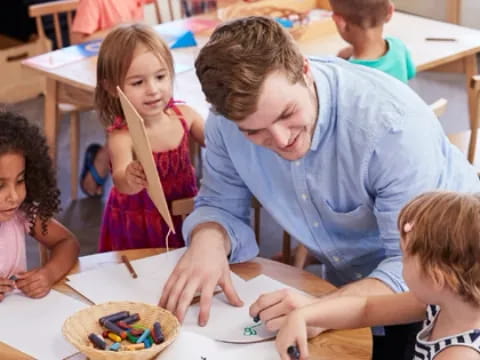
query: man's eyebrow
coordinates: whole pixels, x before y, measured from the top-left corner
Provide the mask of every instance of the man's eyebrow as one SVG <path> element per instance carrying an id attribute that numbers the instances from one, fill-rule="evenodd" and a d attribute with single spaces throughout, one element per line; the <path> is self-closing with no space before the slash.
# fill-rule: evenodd
<path id="1" fill-rule="evenodd" d="M 291 110 L 291 104 L 287 104 L 287 105 L 282 112 L 274 121 L 274 123 L 280 120 L 286 116 Z M 252 132 L 252 133 L 260 131 L 264 129 L 265 128 L 253 129 L 243 128 L 242 126 L 238 126 L 239 130 L 243 132 Z"/>

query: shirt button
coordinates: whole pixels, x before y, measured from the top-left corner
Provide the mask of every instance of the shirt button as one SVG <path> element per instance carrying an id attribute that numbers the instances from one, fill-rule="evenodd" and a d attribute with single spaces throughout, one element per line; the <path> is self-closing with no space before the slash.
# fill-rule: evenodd
<path id="1" fill-rule="evenodd" d="M 360 273 L 356 273 L 355 275 L 356 279 L 360 279 L 364 276 Z"/>
<path id="2" fill-rule="evenodd" d="M 340 260 L 341 259 L 337 256 L 334 256 L 333 259 L 335 263 L 338 263 Z"/>
<path id="3" fill-rule="evenodd" d="M 301 162 L 300 161 L 296 161 L 295 163 L 297 167 L 300 166 Z"/>
<path id="4" fill-rule="evenodd" d="M 319 224 L 318 222 L 314 222 L 313 226 L 316 228 L 320 225 Z"/>
<path id="5" fill-rule="evenodd" d="M 307 200 L 307 195 L 306 194 L 302 194 L 301 196 L 303 200 Z"/>

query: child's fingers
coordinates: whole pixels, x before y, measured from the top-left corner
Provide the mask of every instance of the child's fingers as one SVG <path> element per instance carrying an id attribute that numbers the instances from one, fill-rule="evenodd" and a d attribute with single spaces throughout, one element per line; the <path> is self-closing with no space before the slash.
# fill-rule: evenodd
<path id="1" fill-rule="evenodd" d="M 45 296 L 49 293 L 50 289 L 48 288 L 43 287 L 39 287 L 39 288 L 34 289 L 26 295 L 33 298 L 41 298 Z"/>
<path id="2" fill-rule="evenodd" d="M 3 278 L 0 278 L 0 286 L 6 286 L 14 288 L 15 286 L 15 281 Z"/>
<path id="3" fill-rule="evenodd" d="M 15 287 L 16 286 L 6 285 L 0 285 L 0 294 L 3 294 L 13 291 L 13 290 Z"/>

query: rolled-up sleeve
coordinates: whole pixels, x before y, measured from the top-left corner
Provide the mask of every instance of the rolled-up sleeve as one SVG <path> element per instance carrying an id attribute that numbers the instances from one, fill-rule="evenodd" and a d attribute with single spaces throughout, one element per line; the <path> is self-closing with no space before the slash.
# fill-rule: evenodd
<path id="1" fill-rule="evenodd" d="M 442 168 L 445 164 L 446 160 L 438 150 L 439 146 L 437 139 L 425 138 L 421 131 L 410 131 L 413 129 L 404 129 L 400 130 L 393 130 L 383 137 L 376 147 L 369 165 L 369 188 L 375 199 L 374 212 L 377 222 L 381 239 L 384 245 L 386 258 L 375 268 L 369 276 L 381 280 L 391 287 L 396 293 L 408 290 L 402 275 L 402 254 L 400 248 L 400 235 L 397 225 L 397 219 L 400 211 L 405 204 L 421 193 L 439 188 L 441 181 Z"/>
<path id="2" fill-rule="evenodd" d="M 186 219 L 183 225 L 183 234 L 187 244 L 191 241 L 190 236 L 193 230 L 197 225 L 207 222 L 214 222 L 220 224 L 227 232 L 231 244 L 230 263 L 248 261 L 257 255 L 259 250 L 250 223 L 251 200 L 252 195 L 236 171 L 228 152 L 220 128 L 222 119 L 217 115 L 210 113 L 207 120 L 205 132 L 206 142 L 206 149 L 201 188 L 195 202 L 195 209 Z"/>

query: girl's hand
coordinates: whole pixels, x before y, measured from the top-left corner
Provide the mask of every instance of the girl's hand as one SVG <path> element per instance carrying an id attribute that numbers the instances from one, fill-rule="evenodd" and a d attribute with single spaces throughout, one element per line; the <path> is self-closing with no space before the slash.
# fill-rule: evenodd
<path id="1" fill-rule="evenodd" d="M 299 351 L 300 355 L 299 359 L 303 360 L 308 359 L 309 356 L 307 338 L 307 327 L 305 319 L 300 309 L 291 312 L 284 321 L 276 337 L 276 347 L 282 360 L 290 360 L 291 358 L 288 352 L 289 347 L 296 346 Z"/>
<path id="2" fill-rule="evenodd" d="M 0 278 L 0 302 L 4 299 L 5 295 L 6 294 L 14 290 L 15 288 L 15 282 L 12 280 L 7 279 L 3 278 Z"/>
<path id="3" fill-rule="evenodd" d="M 139 161 L 131 161 L 128 165 L 125 171 L 125 176 L 127 183 L 132 189 L 136 189 L 135 193 L 143 190 L 148 185 L 144 171 L 142 166 Z"/>
<path id="4" fill-rule="evenodd" d="M 17 275 L 16 287 L 20 290 L 26 295 L 33 298 L 40 298 L 46 296 L 50 290 L 53 285 L 53 279 L 52 277 L 46 268 L 38 268 L 33 270 Z"/>

